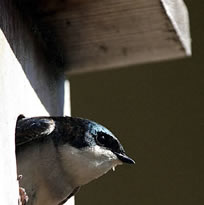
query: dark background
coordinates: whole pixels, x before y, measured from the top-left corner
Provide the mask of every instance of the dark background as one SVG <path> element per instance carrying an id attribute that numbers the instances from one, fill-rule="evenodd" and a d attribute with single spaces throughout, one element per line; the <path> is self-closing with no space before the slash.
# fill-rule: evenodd
<path id="1" fill-rule="evenodd" d="M 69 76 L 71 87 L 72 116 L 79 116 L 91 119 L 104 125 L 110 129 L 120 140 L 126 149 L 126 151 L 137 163 L 133 166 L 124 165 L 116 168 L 116 172 L 111 172 L 99 179 L 82 188 L 76 198 L 76 205 L 93 204 L 101 205 L 104 204 L 124 204 L 128 205 L 132 204 L 143 205 L 194 205 L 204 204 L 204 190 L 203 153 L 204 142 L 203 137 L 204 115 L 204 30 L 204 1 L 199 0 L 195 1 L 189 1 L 186 1 L 189 11 L 191 24 L 191 33 L 193 41 L 193 54 L 192 58 L 183 59 L 136 66 L 129 68 L 76 75 Z"/>

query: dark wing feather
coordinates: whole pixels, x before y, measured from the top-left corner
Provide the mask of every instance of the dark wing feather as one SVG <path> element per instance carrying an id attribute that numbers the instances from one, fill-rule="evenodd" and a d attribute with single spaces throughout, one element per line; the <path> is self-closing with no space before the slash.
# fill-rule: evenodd
<path id="1" fill-rule="evenodd" d="M 53 119 L 49 117 L 41 117 L 27 118 L 23 118 L 22 114 L 21 116 L 18 117 L 18 118 L 16 126 L 16 146 L 20 146 L 21 145 L 29 142 L 47 135 L 51 134 L 55 128 L 55 123 Z"/>

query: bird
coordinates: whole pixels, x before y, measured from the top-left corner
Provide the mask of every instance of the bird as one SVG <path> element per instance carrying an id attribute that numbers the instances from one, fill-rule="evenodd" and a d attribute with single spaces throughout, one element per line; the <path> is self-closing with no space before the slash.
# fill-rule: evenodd
<path id="1" fill-rule="evenodd" d="M 131 164 L 135 164 L 134 160 L 127 156 L 123 147 L 118 139 L 106 128 L 100 124 L 90 120 L 77 117 L 59 116 L 50 116 L 30 117 L 28 118 L 21 114 L 17 119 L 15 135 L 17 167 L 17 174 L 23 176 L 19 183 L 25 189 L 29 199 L 26 204 L 31 205 L 63 205 L 69 198 L 73 196 L 79 191 L 80 187 L 103 175 L 112 169 L 114 171 L 116 166 L 124 163 Z"/>

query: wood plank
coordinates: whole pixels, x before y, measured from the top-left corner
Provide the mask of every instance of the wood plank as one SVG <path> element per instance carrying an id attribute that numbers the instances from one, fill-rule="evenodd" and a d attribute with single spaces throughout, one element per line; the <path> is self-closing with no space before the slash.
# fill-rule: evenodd
<path id="1" fill-rule="evenodd" d="M 171 3 L 167 0 L 163 0 L 162 3 L 158 0 L 101 0 L 85 0 L 72 0 L 58 1 L 54 0 L 50 1 L 45 1 L 39 0 L 36 6 L 35 16 L 38 17 L 37 21 L 38 27 L 48 47 L 48 52 L 52 49 L 52 56 L 60 56 L 63 60 L 67 72 L 81 72 L 111 68 L 115 68 L 133 65 L 140 63 L 147 63 L 153 61 L 157 61 L 177 58 L 189 56 L 191 53 L 188 15 L 187 10 L 182 0 L 177 1 L 177 3 Z M 30 7 L 26 7 L 28 11 Z"/>
<path id="2" fill-rule="evenodd" d="M 188 11 L 183 1 L 181 0 L 174 1 L 170 0 L 161 0 L 162 3 L 165 9 L 166 13 L 170 20 L 181 42 L 185 50 L 186 54 L 190 56 L 191 54 L 191 41 L 189 23 L 189 18 Z"/>
<path id="3" fill-rule="evenodd" d="M 1 0 L 0 4 L 0 80 L 0 146 L 0 160 L 1 164 L 0 169 L 0 204 L 18 205 L 18 186 L 16 170 L 15 147 L 15 130 L 17 115 L 22 114 L 29 117 L 33 116 L 52 115 L 63 115 L 63 112 L 70 116 L 69 84 L 64 79 L 62 75 L 56 72 L 56 68 L 48 63 L 40 45 L 32 33 L 28 28 L 27 24 L 20 14 L 12 0 Z M 65 103 L 64 96 L 68 97 L 67 98 Z"/>

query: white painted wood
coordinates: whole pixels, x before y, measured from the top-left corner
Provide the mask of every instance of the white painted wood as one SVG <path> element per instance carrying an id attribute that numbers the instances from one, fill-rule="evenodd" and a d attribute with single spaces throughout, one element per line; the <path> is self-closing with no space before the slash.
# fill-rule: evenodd
<path id="1" fill-rule="evenodd" d="M 65 205 L 74 205 L 75 203 L 75 197 L 71 197 L 69 200 L 69 201 L 66 202 Z"/>
<path id="2" fill-rule="evenodd" d="M 31 85 L 21 66 L 10 47 L 8 42 L 1 29 L 0 31 L 0 89 L 0 131 L 0 161 L 1 165 L 0 168 L 0 204 L 9 205 L 17 205 L 18 191 L 18 185 L 16 172 L 15 149 L 15 132 L 16 120 L 19 114 L 23 114 L 28 117 L 37 116 L 48 116 L 49 114 L 44 105 L 43 105 L 35 91 Z M 70 115 L 70 98 L 69 83 L 66 79 L 63 84 L 64 84 L 64 114 Z M 66 204 L 73 205 L 74 203 L 74 197 Z M 43 80 L 43 76 L 38 76 L 39 80 Z M 53 101 L 55 96 L 53 95 Z M 54 107 L 53 110 L 57 110 Z M 55 111 L 56 115 L 58 113 Z"/>
<path id="3" fill-rule="evenodd" d="M 69 116 L 71 116 L 71 108 L 70 101 L 71 103 L 70 96 L 70 84 L 68 80 L 65 80 L 64 85 L 64 115 Z M 69 199 L 70 200 L 66 202 L 65 205 L 73 205 L 75 204 L 75 200 L 74 197 L 72 197 Z"/>
<path id="4" fill-rule="evenodd" d="M 64 83 L 64 115 L 69 116 L 71 116 L 71 106 L 70 101 L 71 103 L 70 88 L 70 84 L 68 80 L 65 80 Z"/>
<path id="5" fill-rule="evenodd" d="M 55 71 L 59 68 L 57 68 L 47 62 L 38 41 L 31 31 L 27 28 L 28 24 L 25 23 L 26 19 L 22 18 L 12 0 L 2 0 L 0 3 L 0 83 L 0 162 L 0 204 L 7 205 L 18 205 L 18 185 L 16 171 L 15 146 L 15 130 L 17 115 L 22 114 L 28 117 L 34 116 L 51 115 L 63 115 L 64 103 L 64 90 L 69 96 L 69 84 L 66 82 L 66 89 L 64 89 L 64 77 Z M 69 113 L 70 106 L 69 98 L 66 102 L 67 113 Z"/>
<path id="6" fill-rule="evenodd" d="M 15 129 L 17 116 L 22 113 L 27 116 L 44 115 L 48 115 L 48 113 L 40 101 L 30 84 L 22 69 L 22 68 L 12 51 L 2 31 L 0 29 L 0 96 L 0 154 L 0 183 L 0 204 L 9 205 L 17 205 L 18 187 L 16 171 L 15 148 Z"/>

